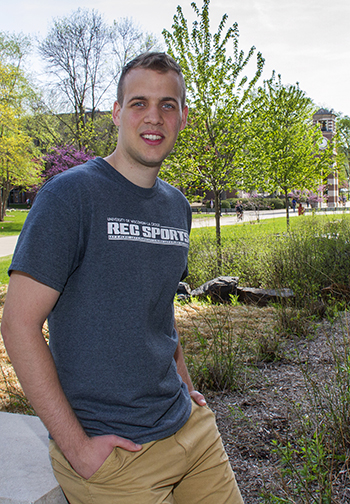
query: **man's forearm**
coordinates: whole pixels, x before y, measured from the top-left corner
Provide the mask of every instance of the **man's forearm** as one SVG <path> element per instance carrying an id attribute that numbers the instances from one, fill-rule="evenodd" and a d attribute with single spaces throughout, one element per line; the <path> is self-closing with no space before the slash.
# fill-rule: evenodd
<path id="1" fill-rule="evenodd" d="M 177 372 L 181 377 L 184 383 L 186 383 L 189 392 L 193 400 L 199 405 L 204 406 L 206 403 L 204 396 L 199 392 L 195 390 L 186 365 L 185 362 L 181 345 L 179 338 L 178 344 L 176 350 L 174 354 L 174 358 L 177 366 Z M 175 324 L 175 329 L 177 330 L 176 322 Z"/>
<path id="2" fill-rule="evenodd" d="M 48 315 L 59 298 L 59 292 L 37 281 L 25 273 L 13 272 L 10 279 L 2 320 L 1 329 L 5 345 L 17 375 L 26 395 L 37 413 L 67 458 L 72 460 L 88 438 L 76 417 L 62 389 L 51 353 L 42 333 L 42 326 Z"/>
<path id="3" fill-rule="evenodd" d="M 6 327 L 6 321 L 2 328 L 5 345 L 20 382 L 29 401 L 67 458 L 74 458 L 87 436 L 75 415 L 62 389 L 50 350 L 39 329 L 22 328 L 23 334 L 17 328 L 17 333 Z"/>
<path id="4" fill-rule="evenodd" d="M 177 370 L 178 374 L 180 375 L 183 381 L 187 385 L 189 392 L 193 391 L 194 389 L 192 382 L 192 381 L 188 372 L 187 366 L 186 366 L 180 341 L 179 340 L 174 356 L 175 362 L 176 360 Z"/>

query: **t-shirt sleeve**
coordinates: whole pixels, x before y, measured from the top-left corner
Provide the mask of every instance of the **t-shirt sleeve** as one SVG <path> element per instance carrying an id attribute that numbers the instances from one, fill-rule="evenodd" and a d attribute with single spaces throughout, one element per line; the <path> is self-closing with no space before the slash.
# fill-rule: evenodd
<path id="1" fill-rule="evenodd" d="M 15 270 L 25 272 L 37 280 L 60 292 L 62 292 L 69 277 L 78 265 L 81 247 L 81 227 L 79 222 L 80 218 L 75 208 L 68 204 L 61 198 L 49 190 L 43 190 L 38 193 L 33 206 L 29 213 L 19 238 L 17 244 L 9 270 L 9 274 Z"/>

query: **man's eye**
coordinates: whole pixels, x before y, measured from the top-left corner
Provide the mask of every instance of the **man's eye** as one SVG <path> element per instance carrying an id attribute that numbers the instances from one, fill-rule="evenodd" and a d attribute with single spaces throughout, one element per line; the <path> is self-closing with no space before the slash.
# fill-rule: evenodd
<path id="1" fill-rule="evenodd" d="M 163 106 L 164 108 L 169 109 L 173 109 L 175 108 L 173 104 L 169 103 L 165 103 Z"/>
<path id="2" fill-rule="evenodd" d="M 133 103 L 133 106 L 136 107 L 140 107 L 144 106 L 144 103 L 142 102 L 137 102 Z"/>

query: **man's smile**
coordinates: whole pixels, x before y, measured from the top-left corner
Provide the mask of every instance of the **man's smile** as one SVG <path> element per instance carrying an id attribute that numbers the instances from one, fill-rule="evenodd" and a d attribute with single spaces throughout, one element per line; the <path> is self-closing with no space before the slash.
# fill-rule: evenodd
<path id="1" fill-rule="evenodd" d="M 143 133 L 142 135 L 141 133 L 141 138 L 142 138 L 148 142 L 146 143 L 153 142 L 160 143 L 164 138 L 164 136 L 158 133 Z"/>

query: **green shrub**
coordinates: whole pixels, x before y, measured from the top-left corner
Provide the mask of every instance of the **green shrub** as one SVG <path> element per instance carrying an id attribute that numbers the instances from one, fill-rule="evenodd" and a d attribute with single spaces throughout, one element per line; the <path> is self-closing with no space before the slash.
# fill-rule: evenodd
<path id="1" fill-rule="evenodd" d="M 273 209 L 281 209 L 285 208 L 285 202 L 282 200 L 278 198 L 273 198 L 268 200 L 267 199 L 269 206 Z"/>
<path id="2" fill-rule="evenodd" d="M 239 200 L 243 205 L 246 210 L 259 211 L 264 210 L 277 209 L 281 209 L 285 208 L 284 200 L 277 198 L 251 197 L 253 198 L 231 198 L 225 201 L 230 201 L 231 208 L 234 208 Z"/>
<path id="3" fill-rule="evenodd" d="M 249 200 L 248 198 L 229 198 L 221 200 L 221 204 L 224 205 L 222 204 L 226 205 L 223 207 L 222 205 L 222 208 L 230 208 L 234 209 L 236 206 L 238 201 L 243 204 L 248 204 Z M 209 200 L 206 204 L 210 207 L 210 202 Z M 227 205 L 228 203 L 228 207 Z"/>
<path id="4" fill-rule="evenodd" d="M 277 327 L 261 334 L 254 333 L 254 346 L 249 342 L 246 331 L 239 332 L 242 326 L 231 313 L 227 315 L 213 306 L 205 312 L 207 331 L 203 330 L 202 320 L 194 329 L 190 339 L 200 351 L 187 353 L 189 369 L 199 387 L 220 390 L 232 389 L 242 392 L 254 383 L 255 378 L 251 368 L 253 348 L 257 362 L 275 360 L 283 350 L 286 337 L 297 335 L 296 340 L 306 345 L 322 315 L 337 316 L 337 309 L 346 310 L 350 303 L 350 215 L 329 216 L 309 215 L 302 218 L 291 219 L 290 231 L 270 221 L 270 227 L 265 227 L 265 220 L 253 226 L 249 224 L 222 228 L 222 271 L 216 271 L 215 233 L 213 229 L 197 230 L 191 237 L 189 264 L 193 288 L 220 274 L 238 276 L 240 285 L 268 288 L 290 287 L 295 293 L 294 301 L 277 306 Z M 347 502 L 350 476 L 350 332 L 347 328 L 349 318 L 345 313 L 342 338 L 335 327 L 326 343 L 331 355 L 320 354 L 320 366 L 310 366 L 305 355 L 296 354 L 304 380 L 305 391 L 301 404 L 290 404 L 289 415 L 291 422 L 286 434 L 278 430 L 274 433 L 275 438 L 273 450 L 281 481 L 276 496 L 271 488 L 261 495 L 265 503 L 304 504 L 326 504 Z M 343 485 L 347 496 L 338 496 Z"/>
<path id="5" fill-rule="evenodd" d="M 9 208 L 14 209 L 27 209 L 28 207 L 26 203 L 13 203 L 9 205 Z"/>
<path id="6" fill-rule="evenodd" d="M 231 207 L 230 202 L 227 200 L 222 200 L 221 204 L 221 208 L 224 209 L 230 209 Z"/>
<path id="7" fill-rule="evenodd" d="M 264 210 L 268 209 L 267 205 L 265 204 L 261 198 L 250 198 L 250 199 L 244 202 L 244 209 L 246 210 L 250 210 L 254 211 L 259 210 Z"/>

